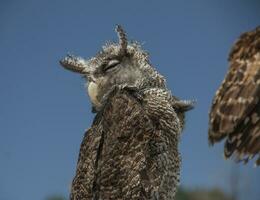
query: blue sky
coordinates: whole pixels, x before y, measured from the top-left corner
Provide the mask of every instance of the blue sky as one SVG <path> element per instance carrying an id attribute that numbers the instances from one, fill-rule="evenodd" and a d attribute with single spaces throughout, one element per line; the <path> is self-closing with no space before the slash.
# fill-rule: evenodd
<path id="1" fill-rule="evenodd" d="M 149 52 L 152 64 L 166 77 L 168 86 L 174 94 L 182 98 L 197 100 L 196 108 L 187 115 L 187 125 L 182 137 L 180 148 L 183 160 L 181 176 L 181 182 L 184 186 L 192 188 L 207 187 L 218 187 L 230 192 L 229 180 L 231 171 L 235 168 L 232 162 L 226 161 L 222 157 L 223 143 L 209 148 L 207 140 L 208 113 L 213 95 L 223 78 L 227 70 L 227 56 L 231 46 L 239 35 L 243 32 L 251 29 L 260 24 L 260 3 L 256 1 L 226 1 L 222 0 L 214 1 L 146 1 L 142 0 L 120 1 L 113 0 L 107 1 L 79 1 L 65 0 L 61 1 L 53 0 L 46 1 L 32 0 L 0 0 L 0 7 L 0 91 L 0 196 L 0 200 L 42 200 L 47 196 L 53 194 L 61 194 L 68 195 L 70 183 L 74 175 L 79 148 L 84 131 L 92 123 L 93 115 L 90 111 L 90 102 L 85 92 L 83 79 L 79 76 L 64 70 L 58 64 L 59 59 L 69 51 L 87 58 L 93 56 L 107 40 L 117 40 L 114 30 L 115 24 L 121 24 L 127 30 L 128 38 L 144 43 L 143 48 Z M 259 187 L 260 173 L 259 169 L 252 168 L 253 162 L 246 166 L 238 165 L 241 200 L 251 199 L 256 200 L 260 195 Z"/>

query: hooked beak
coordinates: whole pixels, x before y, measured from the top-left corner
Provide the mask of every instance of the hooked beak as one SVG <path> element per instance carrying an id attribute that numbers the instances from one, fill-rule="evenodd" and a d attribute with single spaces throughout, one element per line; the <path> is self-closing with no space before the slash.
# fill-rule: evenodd
<path id="1" fill-rule="evenodd" d="M 59 61 L 60 63 L 65 69 L 82 74 L 88 74 L 88 68 L 86 62 L 83 58 L 68 54 L 66 57 Z"/>

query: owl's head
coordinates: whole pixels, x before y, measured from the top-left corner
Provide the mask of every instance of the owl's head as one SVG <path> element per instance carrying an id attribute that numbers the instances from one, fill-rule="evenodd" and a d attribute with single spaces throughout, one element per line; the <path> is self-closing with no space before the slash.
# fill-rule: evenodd
<path id="1" fill-rule="evenodd" d="M 68 70 L 82 74 L 86 78 L 87 82 L 86 86 L 92 103 L 95 109 L 98 110 L 102 105 L 105 96 L 116 86 L 120 86 L 120 85 L 138 88 L 139 89 L 147 87 L 165 87 L 165 79 L 149 64 L 148 55 L 145 51 L 142 50 L 140 45 L 136 42 L 128 42 L 124 31 L 121 26 L 116 26 L 116 32 L 118 33 L 119 43 L 107 43 L 98 54 L 88 60 L 78 57 L 72 55 L 68 55 L 60 61 L 61 65 Z"/>

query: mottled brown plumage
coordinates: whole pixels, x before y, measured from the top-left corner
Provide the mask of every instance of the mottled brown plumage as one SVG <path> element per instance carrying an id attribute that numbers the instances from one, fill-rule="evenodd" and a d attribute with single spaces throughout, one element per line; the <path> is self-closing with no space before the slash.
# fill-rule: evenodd
<path id="1" fill-rule="evenodd" d="M 260 165 L 260 100 L 260 27 L 257 28 L 249 32 L 242 34 L 231 50 L 229 57 L 230 67 L 224 80 L 215 95 L 210 113 L 209 134 L 209 142 L 212 144 L 226 138 L 224 154 L 227 158 L 233 155 L 237 161 L 242 160 L 246 162 L 251 158 L 257 155 L 259 156 L 255 164 Z"/>
<path id="2" fill-rule="evenodd" d="M 119 38 L 119 44 L 111 43 L 107 45 L 94 57 L 87 61 L 79 57 L 67 56 L 61 62 L 62 66 L 69 70 L 83 74 L 87 81 L 88 92 L 93 105 L 93 111 L 97 113 L 90 129 L 86 132 L 81 145 L 76 174 L 73 180 L 70 198 L 72 200 L 79 200 L 134 199 L 138 200 L 147 199 L 173 200 L 179 182 L 180 164 L 181 160 L 178 150 L 179 137 L 184 125 L 184 112 L 192 108 L 192 101 L 182 101 L 172 95 L 166 86 L 164 78 L 150 65 L 147 54 L 140 47 L 137 43 L 127 43 L 126 35 L 120 26 L 116 28 Z"/>

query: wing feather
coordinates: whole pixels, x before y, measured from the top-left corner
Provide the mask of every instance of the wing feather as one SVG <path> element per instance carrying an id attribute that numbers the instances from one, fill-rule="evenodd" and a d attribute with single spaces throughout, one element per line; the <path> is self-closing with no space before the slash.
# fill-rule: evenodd
<path id="1" fill-rule="evenodd" d="M 178 151 L 178 146 L 180 131 L 180 125 L 177 115 L 172 107 L 171 102 L 167 101 L 168 95 L 162 91 L 155 90 L 145 93 L 142 102 L 128 91 L 116 91 L 109 99 L 94 121 L 94 123 L 83 139 L 80 152 L 76 175 L 73 182 L 71 196 L 71 200 L 83 199 L 174 199 L 177 185 L 179 181 L 180 159 Z"/>
<path id="2" fill-rule="evenodd" d="M 259 101 L 260 97 L 260 26 L 253 31 L 242 34 L 241 36 L 232 49 L 229 58 L 230 66 L 226 76 L 214 98 L 209 116 L 210 117 L 209 128 L 209 142 L 213 144 L 227 137 L 225 144 L 225 156 L 229 157 L 235 152 L 235 160 L 247 160 L 260 152 L 259 146 L 260 146 L 259 138 L 260 114 L 259 109 L 260 105 Z"/>

